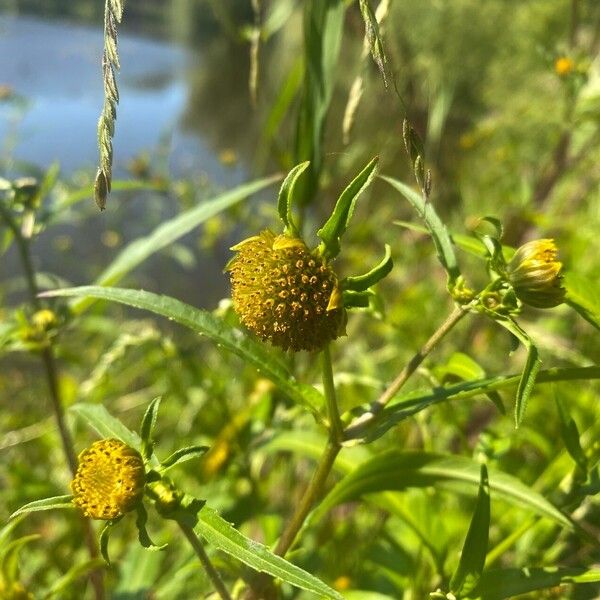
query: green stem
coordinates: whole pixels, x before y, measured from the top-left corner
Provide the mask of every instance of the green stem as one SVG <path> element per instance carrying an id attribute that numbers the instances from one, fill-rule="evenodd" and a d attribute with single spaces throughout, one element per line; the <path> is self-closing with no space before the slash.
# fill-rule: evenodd
<path id="1" fill-rule="evenodd" d="M 66 423 L 65 414 L 58 381 L 58 371 L 52 346 L 46 346 L 41 353 L 53 410 L 60 436 L 64 454 L 73 475 L 77 469 L 77 460 L 71 435 Z M 38 296 L 39 290 L 37 286 L 35 271 L 31 257 L 29 240 L 25 238 L 9 210 L 0 202 L 0 215 L 13 233 L 18 248 L 28 287 L 30 304 L 35 311 L 40 310 L 41 304 Z M 91 559 L 97 558 L 99 554 L 93 530 L 89 519 L 83 518 L 84 537 Z M 103 580 L 101 571 L 96 569 L 91 572 L 90 579 L 94 589 L 96 600 L 103 600 L 105 597 Z"/>
<path id="2" fill-rule="evenodd" d="M 343 437 L 343 428 L 338 407 L 333 377 L 333 373 L 331 357 L 329 345 L 326 345 L 321 354 L 322 377 L 322 381 L 327 405 L 330 424 L 330 435 L 333 440 L 338 443 L 342 441 Z"/>
<path id="3" fill-rule="evenodd" d="M 297 508 L 281 536 L 275 549 L 275 554 L 284 556 L 292 546 L 307 516 L 311 510 L 315 502 L 321 494 L 329 474 L 341 447 L 340 445 L 332 440 L 328 443 L 315 472 Z"/>
<path id="4" fill-rule="evenodd" d="M 394 397 L 435 347 L 455 326 L 468 312 L 467 308 L 460 306 L 455 308 L 449 316 L 405 366 L 394 380 L 386 389 L 371 405 L 368 411 L 353 421 L 344 432 L 345 439 L 354 439 L 360 437 L 367 428 L 372 424 L 376 417 L 382 410 Z"/>
<path id="5" fill-rule="evenodd" d="M 212 583 L 222 600 L 232 600 L 231 596 L 228 591 L 218 572 L 212 564 L 193 528 L 181 520 L 177 520 L 178 524 L 187 539 L 190 543 Z"/>

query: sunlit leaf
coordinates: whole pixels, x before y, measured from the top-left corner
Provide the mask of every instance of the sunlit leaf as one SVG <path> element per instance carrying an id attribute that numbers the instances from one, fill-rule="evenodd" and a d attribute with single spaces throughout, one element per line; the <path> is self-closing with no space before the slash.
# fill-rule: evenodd
<path id="1" fill-rule="evenodd" d="M 527 351 L 527 357 L 519 383 L 517 390 L 515 405 L 515 426 L 519 427 L 524 417 L 528 401 L 535 385 L 537 374 L 541 366 L 541 361 L 538 350 L 526 332 L 514 321 L 510 319 L 496 321 L 508 330 L 523 343 Z"/>
<path id="2" fill-rule="evenodd" d="M 489 483 L 486 465 L 481 465 L 480 481 L 477 501 L 462 551 L 458 566 L 451 580 L 450 585 L 452 591 L 461 595 L 470 592 L 478 583 L 484 567 L 487 551 L 490 521 L 490 504 Z"/>
<path id="3" fill-rule="evenodd" d="M 460 456 L 454 456 L 416 451 L 391 450 L 377 455 L 361 465 L 338 483 L 323 501 L 317 510 L 319 517 L 338 504 L 359 498 L 366 494 L 385 491 L 401 490 L 413 487 L 435 487 L 473 494 L 480 484 L 480 465 L 475 460 Z M 502 472 L 491 471 L 489 475 L 489 486 L 495 495 L 520 508 L 526 508 L 538 514 L 549 518 L 570 530 L 576 529 L 574 522 L 538 493 L 514 477 Z"/>
<path id="4" fill-rule="evenodd" d="M 600 569 L 545 567 L 532 567 L 519 569 L 513 568 L 493 570 L 484 573 L 477 588 L 472 593 L 465 597 L 471 600 L 500 600 L 511 599 L 523 594 L 570 583 L 591 583 L 600 582 Z"/>
<path id="5" fill-rule="evenodd" d="M 429 231 L 435 246 L 439 260 L 448 274 L 450 284 L 457 280 L 460 274 L 453 244 L 447 229 L 437 214 L 433 206 L 430 202 L 425 202 L 421 194 L 402 182 L 390 177 L 382 175 L 381 178 L 388 183 L 403 195 L 415 209 L 423 219 Z"/>
<path id="6" fill-rule="evenodd" d="M 357 200 L 360 195 L 368 186 L 374 177 L 379 158 L 375 157 L 363 169 L 346 188 L 339 197 L 337 201 L 332 214 L 323 226 L 318 230 L 317 234 L 323 242 L 322 245 L 327 256 L 333 258 L 337 256 L 341 249 L 340 242 L 341 238 L 346 230 L 352 217 Z"/>
<path id="7" fill-rule="evenodd" d="M 26 513 L 57 509 L 69 509 L 74 508 L 72 501 L 72 495 L 61 495 L 63 496 L 58 496 L 46 498 L 28 503 L 20 508 L 12 514 L 8 518 L 13 519 L 18 516 Z"/>
<path id="8" fill-rule="evenodd" d="M 265 572 L 297 587 L 314 593 L 322 597 L 343 600 L 341 595 L 312 575 L 282 558 L 274 554 L 265 546 L 246 537 L 221 517 L 211 508 L 204 506 L 198 514 L 198 521 L 195 527 L 195 531 L 212 545 L 254 569 L 260 572 Z"/>
<path id="9" fill-rule="evenodd" d="M 150 311 L 168 318 L 202 335 L 206 336 L 227 350 L 241 357 L 260 371 L 275 383 L 293 400 L 304 406 L 320 419 L 317 406 L 322 405 L 322 396 L 315 388 L 297 382 L 277 355 L 264 344 L 207 311 L 196 308 L 172 298 L 143 291 L 92 286 L 63 289 L 45 293 L 44 296 L 90 297 L 112 301 Z"/>
<path id="10" fill-rule="evenodd" d="M 294 190 L 297 180 L 310 165 L 310 161 L 305 161 L 295 166 L 287 175 L 281 187 L 278 198 L 278 209 L 279 217 L 283 222 L 287 231 L 291 234 L 298 236 L 298 231 L 293 219 L 293 213 L 292 211 L 294 199 Z"/>

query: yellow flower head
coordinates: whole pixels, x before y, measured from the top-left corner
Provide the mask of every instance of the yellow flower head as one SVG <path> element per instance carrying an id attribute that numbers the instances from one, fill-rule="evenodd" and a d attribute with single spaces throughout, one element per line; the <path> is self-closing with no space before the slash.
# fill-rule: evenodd
<path id="1" fill-rule="evenodd" d="M 141 455 L 134 449 L 116 439 L 105 439 L 94 443 L 79 455 L 79 466 L 70 487 L 73 493 L 73 503 L 81 509 L 85 515 L 94 519 L 111 520 L 119 517 L 135 508 L 141 500 L 144 492 L 145 480 L 144 464 Z"/>
<path id="2" fill-rule="evenodd" d="M 575 63 L 571 58 L 562 56 L 557 58 L 554 65 L 555 73 L 560 77 L 565 77 L 573 71 L 575 67 Z"/>
<path id="3" fill-rule="evenodd" d="M 526 243 L 518 249 L 508 265 L 507 272 L 509 281 L 513 287 L 516 295 L 524 304 L 539 308 L 551 308 L 562 303 L 565 298 L 565 290 L 562 286 L 562 263 L 557 260 L 558 249 L 552 239 L 540 239 Z"/>
<path id="4" fill-rule="evenodd" d="M 284 349 L 301 350 L 317 350 L 343 333 L 345 317 L 341 293 L 335 273 L 319 256 L 312 254 L 302 240 L 286 235 L 275 236 L 271 231 L 267 230 L 232 247 L 236 254 L 227 267 L 231 280 L 233 305 L 243 324 L 262 339 Z"/>

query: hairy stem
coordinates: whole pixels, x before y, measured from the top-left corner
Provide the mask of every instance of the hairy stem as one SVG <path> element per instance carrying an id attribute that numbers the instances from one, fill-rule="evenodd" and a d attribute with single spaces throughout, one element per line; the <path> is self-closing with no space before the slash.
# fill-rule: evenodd
<path id="1" fill-rule="evenodd" d="M 386 389 L 371 405 L 369 410 L 351 423 L 344 433 L 345 440 L 358 438 L 370 426 L 377 416 L 399 391 L 435 347 L 456 325 L 469 311 L 464 307 L 456 307 L 453 311 L 405 366 L 394 380 Z"/>
<path id="2" fill-rule="evenodd" d="M 177 522 L 185 536 L 189 541 L 201 563 L 218 594 L 222 600 L 232 600 L 231 596 L 228 591 L 218 572 L 212 564 L 193 528 L 181 520 Z"/>
<path id="3" fill-rule="evenodd" d="M 77 468 L 77 461 L 72 438 L 66 423 L 65 414 L 58 383 L 58 371 L 52 346 L 50 345 L 42 350 L 41 355 L 51 399 L 54 416 L 59 432 L 64 454 L 71 471 L 74 475 Z M 29 302 L 34 310 L 40 310 L 41 303 L 38 297 L 39 290 L 37 286 L 35 271 L 30 251 L 29 240 L 24 237 L 17 223 L 8 209 L 0 201 L 0 215 L 14 235 L 27 281 L 29 296 Z M 82 519 L 85 541 L 91 558 L 97 558 L 99 554 L 90 520 L 84 517 Z M 93 570 L 90 575 L 90 580 L 93 586 L 96 600 L 103 600 L 105 596 L 102 574 L 100 570 Z"/>

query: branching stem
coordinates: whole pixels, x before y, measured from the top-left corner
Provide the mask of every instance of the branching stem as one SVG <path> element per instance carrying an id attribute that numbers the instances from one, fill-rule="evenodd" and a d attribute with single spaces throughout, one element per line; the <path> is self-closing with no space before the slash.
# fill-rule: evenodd
<path id="1" fill-rule="evenodd" d="M 435 347 L 456 325 L 468 312 L 467 308 L 460 306 L 455 308 L 452 312 L 415 355 L 409 361 L 394 380 L 386 389 L 371 405 L 368 411 L 353 421 L 345 431 L 344 436 L 346 440 L 353 439 L 360 437 L 366 428 L 370 426 L 382 410 L 394 397 Z"/>

